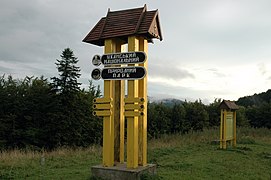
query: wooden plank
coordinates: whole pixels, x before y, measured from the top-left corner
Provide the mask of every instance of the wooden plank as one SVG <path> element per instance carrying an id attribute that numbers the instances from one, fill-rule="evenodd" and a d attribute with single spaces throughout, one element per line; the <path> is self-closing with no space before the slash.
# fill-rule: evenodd
<path id="1" fill-rule="evenodd" d="M 223 131 L 223 120 L 224 116 L 222 108 L 221 110 L 220 125 L 220 149 L 224 148 L 223 147 L 223 134 L 224 136 Z"/>
<path id="2" fill-rule="evenodd" d="M 114 126 L 113 128 L 114 119 L 113 115 L 109 115 L 111 116 L 104 116 L 103 119 L 103 166 L 108 167 L 110 167 L 114 165 Z M 112 101 L 113 99 L 113 81 L 107 80 L 105 80 L 104 83 L 104 98 L 96 99 L 96 103 L 97 101 L 100 103 L 107 103 Z M 105 42 L 104 53 L 111 53 L 113 50 L 113 40 L 111 39 L 106 39 Z M 113 140 L 112 138 L 113 136 Z"/>
<path id="3" fill-rule="evenodd" d="M 234 135 L 233 140 L 233 147 L 236 147 L 236 142 L 237 138 L 236 131 L 236 111 L 234 111 L 233 119 L 234 117 L 233 126 L 233 137 Z"/>
<path id="4" fill-rule="evenodd" d="M 147 165 L 147 108 L 144 108 L 143 111 L 144 116 L 139 116 L 138 130 L 139 138 L 139 153 L 138 161 L 139 165 L 143 166 Z M 143 102 L 144 107 L 147 107 L 147 72 L 145 76 L 145 77 L 138 82 L 138 96 L 143 98 L 144 99 Z M 145 54 L 149 54 L 148 53 L 148 42 L 144 37 L 140 37 L 139 40 L 139 50 L 145 52 Z M 144 67 L 148 73 L 148 60 L 147 55 L 146 55 L 146 59 L 144 63 L 139 65 L 140 66 Z"/>
<path id="5" fill-rule="evenodd" d="M 128 97 L 124 99 L 124 102 L 127 103 L 142 103 L 146 100 L 144 98 L 140 97 Z"/>
<path id="6" fill-rule="evenodd" d="M 117 162 L 124 163 L 124 108 L 124 104 L 123 100 L 125 95 L 125 91 L 124 87 L 125 85 L 124 81 L 120 80 L 115 80 L 114 82 L 113 80 L 114 86 L 114 162 Z M 115 50 L 115 52 L 121 52 L 124 48 L 124 46 L 122 46 L 123 42 L 119 39 L 115 39 L 116 43 Z M 114 67 L 118 67 L 122 65 L 114 65 Z"/>
<path id="7" fill-rule="evenodd" d="M 106 97 L 102 98 L 96 98 L 92 101 L 95 103 L 110 103 L 114 100 L 113 99 L 112 97 Z M 106 83 L 109 83 L 109 81 L 106 81 Z M 110 92 L 105 92 L 108 93 L 112 93 Z"/>
<path id="8" fill-rule="evenodd" d="M 93 115 L 98 116 L 106 117 L 107 116 L 111 116 L 112 115 L 112 111 L 107 111 L 109 110 L 105 111 L 95 111 L 94 110 Z"/>
<path id="9" fill-rule="evenodd" d="M 99 110 L 108 110 L 113 108 L 112 104 L 94 104 L 93 107 L 96 111 L 96 109 Z"/>
<path id="10" fill-rule="evenodd" d="M 138 117 L 136 116 L 129 117 L 131 116 L 127 117 L 127 168 L 137 168 L 138 166 Z M 127 100 L 134 98 L 135 100 L 137 96 L 138 98 L 138 80 L 128 80 L 128 98 L 125 100 L 129 99 Z M 137 38 L 135 37 L 137 36 L 131 36 L 129 37 L 128 38 L 128 51 L 138 51 L 138 47 L 139 43 Z"/>
<path id="11" fill-rule="evenodd" d="M 124 114 L 126 117 L 134 117 L 143 116 L 144 114 L 144 112 L 138 111 L 125 111 Z"/>
<path id="12" fill-rule="evenodd" d="M 143 110 L 144 109 L 144 105 L 142 104 L 125 104 L 124 107 L 125 110 L 131 110 L 138 109 Z"/>

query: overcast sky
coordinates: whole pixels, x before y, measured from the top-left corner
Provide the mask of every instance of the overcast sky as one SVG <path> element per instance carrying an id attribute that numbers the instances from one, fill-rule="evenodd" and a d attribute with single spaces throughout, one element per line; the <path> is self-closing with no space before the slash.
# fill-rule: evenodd
<path id="1" fill-rule="evenodd" d="M 134 1 L 122 0 L 100 0 L 96 1 L 86 0 L 0 0 L 0 75 L 11 75 L 16 78 L 23 78 L 27 76 L 41 76 L 50 77 L 57 76 L 57 71 L 55 63 L 64 48 L 69 47 L 73 50 L 76 57 L 78 57 L 82 75 L 79 81 L 87 85 L 93 67 L 91 63 L 92 56 L 103 53 L 103 48 L 81 42 L 82 40 L 98 21 L 102 17 L 106 16 L 109 7 L 111 11 L 142 7 L 145 3 L 150 11 L 158 8 L 164 41 L 155 40 L 153 44 L 149 44 L 148 97 L 171 97 L 193 101 L 200 98 L 204 103 L 213 102 L 217 98 L 236 100 L 240 97 L 266 91 L 270 88 L 271 82 L 271 0 L 202 0 L 156 1 L 152 0 L 146 1 L 138 0 Z M 94 84 L 102 84 L 102 79 Z"/>

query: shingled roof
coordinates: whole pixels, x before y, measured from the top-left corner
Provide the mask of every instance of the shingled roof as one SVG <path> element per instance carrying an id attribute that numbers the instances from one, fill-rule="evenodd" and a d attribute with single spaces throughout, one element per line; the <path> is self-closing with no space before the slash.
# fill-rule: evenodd
<path id="1" fill-rule="evenodd" d="M 82 41 L 84 42 L 100 46 L 104 46 L 104 40 L 111 38 L 119 38 L 127 42 L 128 40 L 128 36 L 135 35 L 139 35 L 145 37 L 150 42 L 152 42 L 152 39 L 155 38 L 162 40 L 162 36 L 160 24 L 158 14 L 158 10 L 151 11 L 147 11 L 146 5 L 143 6 L 145 7 L 132 9 L 116 11 L 112 11 L 108 10 L 107 16 L 100 19 L 100 20 Z"/>
<path id="2" fill-rule="evenodd" d="M 240 108 L 235 104 L 235 102 L 234 101 L 224 100 L 220 103 L 219 108 L 221 109 L 232 110 L 236 110 Z"/>

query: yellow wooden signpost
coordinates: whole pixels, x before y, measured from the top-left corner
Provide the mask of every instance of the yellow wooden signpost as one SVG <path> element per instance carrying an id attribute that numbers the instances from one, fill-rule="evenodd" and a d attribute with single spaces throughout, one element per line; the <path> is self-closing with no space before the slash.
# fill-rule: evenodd
<path id="1" fill-rule="evenodd" d="M 222 149 L 226 149 L 227 147 L 227 141 L 229 141 L 230 142 L 232 147 L 236 147 L 236 110 L 239 109 L 238 107 L 233 101 L 223 100 L 220 105 L 221 112 L 220 129 L 220 148 Z"/>
<path id="2" fill-rule="evenodd" d="M 119 163 L 124 164 L 124 144 L 125 118 L 127 122 L 127 169 L 134 169 L 139 166 L 147 166 L 147 74 L 148 68 L 147 64 L 148 44 L 153 38 L 162 39 L 160 24 L 158 14 L 158 10 L 148 11 L 146 5 L 144 7 L 119 11 L 108 11 L 107 16 L 102 18 L 84 39 L 83 42 L 85 42 L 100 46 L 104 46 L 104 54 L 101 59 L 104 66 L 104 70 L 95 69 L 93 76 L 95 79 L 104 78 L 104 94 L 102 98 L 98 98 L 94 100 L 94 114 L 103 117 L 103 167 L 112 167 Z M 95 56 L 95 65 L 100 65 L 100 57 Z M 124 52 L 124 44 L 128 44 L 128 52 Z M 127 80 L 127 96 L 125 93 L 125 80 Z"/>

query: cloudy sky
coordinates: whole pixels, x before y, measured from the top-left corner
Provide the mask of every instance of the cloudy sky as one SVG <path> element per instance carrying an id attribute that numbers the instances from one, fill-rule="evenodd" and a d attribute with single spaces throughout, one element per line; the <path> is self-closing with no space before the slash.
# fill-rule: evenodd
<path id="1" fill-rule="evenodd" d="M 98 21 L 102 17 L 106 16 L 108 7 L 113 11 L 141 7 L 146 3 L 148 10 L 158 9 L 164 41 L 155 40 L 153 44 L 149 44 L 148 95 L 152 97 L 171 97 L 193 101 L 200 98 L 204 103 L 212 102 L 216 98 L 236 100 L 240 97 L 266 91 L 271 86 L 271 0 L 212 0 L 146 1 L 138 0 L 134 1 L 122 0 L 100 0 L 96 1 L 86 0 L 0 0 L 0 74 L 11 75 L 16 78 L 23 78 L 28 75 L 51 77 L 58 75 L 55 63 L 64 48 L 69 47 L 73 50 L 76 57 L 78 57 L 82 75 L 80 81 L 87 85 L 92 69 L 91 60 L 93 55 L 103 53 L 103 48 L 81 42 L 82 40 Z M 102 80 L 95 82 L 95 85 L 102 84 Z"/>

